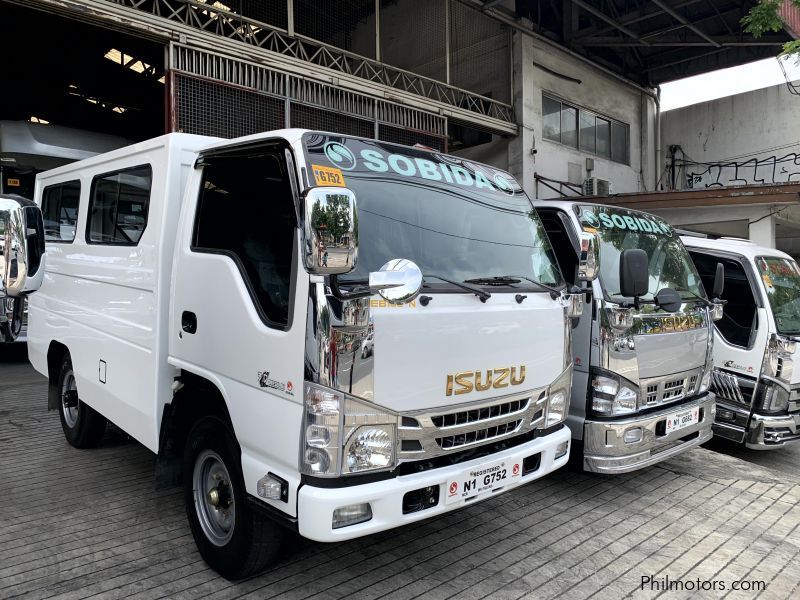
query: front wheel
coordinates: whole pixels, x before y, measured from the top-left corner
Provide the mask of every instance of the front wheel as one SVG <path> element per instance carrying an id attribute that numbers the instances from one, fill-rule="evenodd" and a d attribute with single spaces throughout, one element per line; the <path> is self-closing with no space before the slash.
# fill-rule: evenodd
<path id="1" fill-rule="evenodd" d="M 79 399 L 75 376 L 72 365 L 70 355 L 65 355 L 57 382 L 59 393 L 59 411 L 62 428 L 66 439 L 74 447 L 83 449 L 96 447 L 101 441 L 107 425 L 106 419 Z"/>
<path id="2" fill-rule="evenodd" d="M 259 573 L 277 558 L 284 536 L 282 527 L 250 506 L 241 472 L 240 450 L 228 424 L 215 416 L 205 416 L 196 422 L 188 436 L 183 461 L 183 481 L 186 510 L 194 540 L 203 559 L 214 569 L 229 580 L 236 580 Z"/>

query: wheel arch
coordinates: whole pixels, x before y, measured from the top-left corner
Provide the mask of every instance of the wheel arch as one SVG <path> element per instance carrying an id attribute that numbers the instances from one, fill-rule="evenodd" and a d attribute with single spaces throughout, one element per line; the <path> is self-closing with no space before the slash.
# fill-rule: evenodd
<path id="1" fill-rule="evenodd" d="M 156 464 L 156 488 L 161 489 L 181 484 L 181 462 L 185 442 L 193 424 L 200 418 L 206 416 L 215 416 L 226 423 L 235 439 L 236 437 L 226 398 L 219 384 L 204 376 L 184 369 L 176 380 L 178 384 L 171 402 L 164 406 L 159 433 L 159 447 Z"/>

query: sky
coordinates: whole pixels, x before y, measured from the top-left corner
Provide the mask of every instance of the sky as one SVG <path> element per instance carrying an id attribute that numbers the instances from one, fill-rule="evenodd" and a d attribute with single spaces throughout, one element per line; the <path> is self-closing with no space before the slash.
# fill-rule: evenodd
<path id="1" fill-rule="evenodd" d="M 770 58 L 739 66 L 715 71 L 663 84 L 661 88 L 661 107 L 664 111 L 732 95 L 785 83 L 784 77 L 776 58 Z M 794 81 L 800 80 L 800 66 L 795 58 L 782 61 L 789 78 Z"/>

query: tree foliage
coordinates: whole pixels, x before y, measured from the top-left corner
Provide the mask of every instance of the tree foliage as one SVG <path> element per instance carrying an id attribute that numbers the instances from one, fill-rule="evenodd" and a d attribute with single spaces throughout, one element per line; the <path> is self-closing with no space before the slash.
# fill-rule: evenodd
<path id="1" fill-rule="evenodd" d="M 783 0 L 761 0 L 740 20 L 745 32 L 751 34 L 754 38 L 758 38 L 768 32 L 779 32 L 783 27 L 783 23 L 779 14 L 780 9 L 783 4 Z M 784 44 L 782 54 L 785 55 L 795 55 L 800 54 L 800 40 L 793 40 Z M 800 0 L 790 0 L 795 6 L 800 7 Z"/>
<path id="2" fill-rule="evenodd" d="M 327 232 L 333 240 L 337 240 L 349 230 L 351 225 L 348 198 L 344 195 L 331 194 L 327 196 L 326 206 L 322 207 L 321 202 L 317 199 L 312 208 L 312 213 L 311 217 L 312 227 L 317 230 L 321 229 Z"/>

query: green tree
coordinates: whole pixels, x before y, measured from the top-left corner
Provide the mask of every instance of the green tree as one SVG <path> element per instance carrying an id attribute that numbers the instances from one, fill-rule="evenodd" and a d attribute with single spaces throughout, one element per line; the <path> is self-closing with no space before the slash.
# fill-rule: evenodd
<path id="1" fill-rule="evenodd" d="M 783 23 L 779 15 L 779 11 L 784 2 L 783 0 L 760 0 L 756 6 L 752 7 L 748 14 L 742 18 L 741 22 L 744 27 L 744 31 L 750 34 L 755 38 L 760 38 L 765 32 L 777 32 L 783 29 Z M 783 45 L 782 55 L 796 55 L 800 54 L 800 40 L 793 40 Z M 800 0 L 790 0 L 795 6 L 800 7 Z"/>

